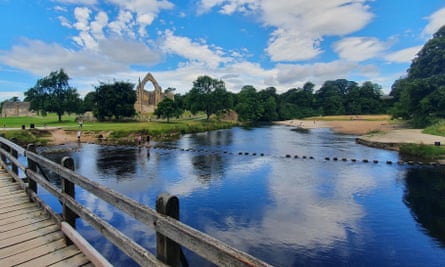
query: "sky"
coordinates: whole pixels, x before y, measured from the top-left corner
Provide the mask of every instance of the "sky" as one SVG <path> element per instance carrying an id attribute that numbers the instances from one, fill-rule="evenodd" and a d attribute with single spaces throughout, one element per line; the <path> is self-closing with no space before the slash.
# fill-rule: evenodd
<path id="1" fill-rule="evenodd" d="M 326 80 L 346 79 L 360 83 L 368 81 L 381 85 L 384 94 L 388 94 L 394 81 L 404 76 L 416 54 L 441 26 L 445 25 L 445 0 L 176 0 L 32 0 L 0 0 L 0 101 L 16 96 L 23 100 L 25 92 L 36 84 L 37 80 L 49 75 L 53 71 L 64 70 L 70 77 L 69 83 L 83 96 L 103 82 L 125 81 L 135 84 L 150 71 L 163 89 L 176 88 L 176 93 L 185 94 L 193 87 L 193 81 L 204 75 L 223 80 L 228 90 L 237 93 L 245 85 L 253 85 L 258 91 L 273 86 L 281 94 L 289 89 L 302 87 L 306 82 L 313 82 L 318 89 Z M 152 84 L 146 84 L 146 90 L 153 90 Z"/>

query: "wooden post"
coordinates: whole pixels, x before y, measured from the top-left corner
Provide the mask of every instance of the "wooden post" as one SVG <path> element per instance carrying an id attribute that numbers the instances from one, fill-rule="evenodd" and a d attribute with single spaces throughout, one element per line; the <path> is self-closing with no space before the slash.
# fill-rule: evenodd
<path id="1" fill-rule="evenodd" d="M 172 240 L 164 236 L 159 233 L 156 234 L 157 240 L 157 258 L 170 266 L 175 267 L 179 267 L 181 262 L 180 260 L 181 250 L 180 246 Z M 179 221 L 179 200 L 176 196 L 172 196 L 167 193 L 161 193 L 158 197 L 156 203 L 156 211 L 162 214 L 173 218 Z"/>
<path id="2" fill-rule="evenodd" d="M 71 209 L 66 206 L 65 201 L 63 203 L 63 209 L 62 214 L 65 222 L 67 222 L 71 227 L 75 229 L 75 222 L 77 215 Z M 62 193 L 64 193 L 75 199 L 75 188 L 74 183 L 71 182 L 67 180 L 63 177 L 61 177 L 61 181 Z M 62 158 L 61 163 L 62 166 L 71 170 L 74 170 L 74 160 L 70 157 L 66 156 Z M 66 244 L 71 246 L 72 242 L 69 238 L 65 238 Z"/>
<path id="3" fill-rule="evenodd" d="M 32 179 L 28 177 L 27 176 L 28 184 L 28 188 L 32 191 L 36 193 L 37 193 L 37 183 Z M 31 160 L 28 157 L 28 168 L 34 172 L 37 172 L 37 168 L 36 163 Z M 34 144 L 28 144 L 27 146 L 27 150 L 34 153 L 36 152 L 36 148 Z"/>
<path id="4" fill-rule="evenodd" d="M 11 163 L 11 167 L 13 172 L 17 175 L 18 175 L 18 166 L 16 165 L 12 162 Z M 10 152 L 12 156 L 13 157 L 17 159 L 18 157 L 18 152 L 15 150 L 11 148 Z"/>
<path id="5" fill-rule="evenodd" d="M 6 156 L 2 154 L 1 155 L 0 157 L 3 162 L 6 163 Z M 6 145 L 3 143 L 1 143 L 0 146 L 2 149 L 6 150 Z M 5 138 L 4 135 L 5 134 L 1 134 L 0 136 L 4 138 Z"/>

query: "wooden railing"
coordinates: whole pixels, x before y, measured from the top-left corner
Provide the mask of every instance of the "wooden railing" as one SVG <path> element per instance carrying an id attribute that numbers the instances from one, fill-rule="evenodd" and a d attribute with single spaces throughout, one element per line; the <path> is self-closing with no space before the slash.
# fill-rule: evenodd
<path id="1" fill-rule="evenodd" d="M 186 248 L 218 266 L 271 266 L 266 263 L 248 254 L 238 250 L 208 235 L 190 227 L 178 221 L 179 215 L 178 198 L 163 193 L 157 198 L 156 211 L 74 172 L 74 164 L 72 159 L 68 157 L 63 158 L 60 165 L 36 153 L 34 145 L 30 145 L 25 149 L 6 139 L 0 137 L 0 163 L 27 192 L 31 199 L 40 203 L 60 224 L 62 229 L 70 227 L 74 228 L 76 218 L 79 217 L 96 229 L 106 238 L 141 266 L 175 266 L 186 265 L 181 254 L 181 246 Z M 75 200 L 75 186 L 78 186 L 108 203 L 156 231 L 157 239 L 156 256 L 138 244 Z M 60 200 L 62 207 L 62 215 L 57 214 L 37 197 L 38 184 Z M 58 175 L 61 179 L 61 188 L 57 187 L 48 181 L 43 174 L 42 168 L 50 170 Z M 27 164 L 23 164 L 18 160 L 19 156 L 25 157 Z M 19 177 L 19 169 L 21 169 L 25 177 Z M 66 241 L 71 242 L 72 238 Z M 99 260 L 97 265 L 101 265 Z"/>

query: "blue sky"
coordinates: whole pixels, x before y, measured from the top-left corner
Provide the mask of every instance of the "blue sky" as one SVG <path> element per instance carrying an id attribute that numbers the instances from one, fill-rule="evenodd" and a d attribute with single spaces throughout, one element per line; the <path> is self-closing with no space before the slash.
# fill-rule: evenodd
<path id="1" fill-rule="evenodd" d="M 445 25 L 445 0 L 220 0 L 157 0 L 46 0 L 0 0 L 0 101 L 15 96 L 23 100 L 23 92 L 34 86 L 37 80 L 62 67 L 70 77 L 70 83 L 83 96 L 101 82 L 126 81 L 135 83 L 150 71 L 164 89 L 170 87 L 183 94 L 191 89 L 193 81 L 203 74 L 224 80 L 229 91 L 238 92 L 245 85 L 254 85 L 259 91 L 273 85 L 280 94 L 291 88 L 300 87 L 306 82 L 314 82 L 318 88 L 324 81 L 343 78 L 358 82 L 371 81 L 381 85 L 385 93 L 389 92 L 393 82 L 405 74 L 414 56 L 441 26 Z M 146 85 L 147 90 L 152 90 L 151 85 Z"/>

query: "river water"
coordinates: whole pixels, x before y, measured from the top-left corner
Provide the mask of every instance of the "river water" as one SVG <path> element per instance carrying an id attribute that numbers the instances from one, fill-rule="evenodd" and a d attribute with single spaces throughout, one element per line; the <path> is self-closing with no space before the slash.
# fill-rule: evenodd
<path id="1" fill-rule="evenodd" d="M 178 140 L 155 144 L 151 148 L 126 146 L 100 146 L 92 144 L 82 144 L 72 150 L 65 150 L 65 146 L 41 149 L 41 153 L 57 161 L 66 154 L 74 158 L 76 172 L 153 208 L 158 194 L 165 192 L 179 196 L 181 221 L 275 266 L 445 266 L 445 176 L 443 167 L 390 164 L 386 161 L 398 162 L 398 153 L 363 146 L 355 143 L 355 136 L 335 134 L 328 129 L 316 129 L 300 132 L 286 126 L 268 126 L 248 129 L 237 128 L 185 135 Z M 76 192 L 78 200 L 146 248 L 155 251 L 155 236 L 152 230 L 136 222 L 79 188 Z M 83 221 L 77 220 L 77 229 L 116 266 L 137 266 Z M 212 266 L 187 250 L 186 256 L 191 266 Z M 43 191 L 39 194 L 56 209 L 60 210 L 59 204 Z"/>

